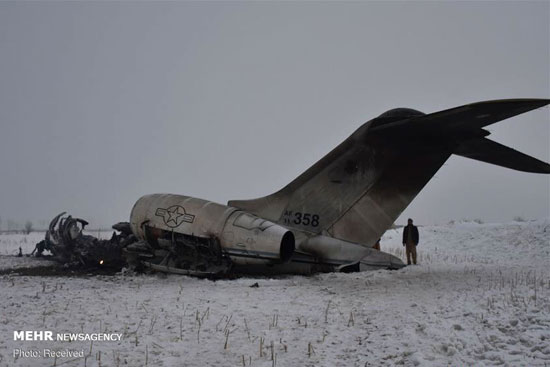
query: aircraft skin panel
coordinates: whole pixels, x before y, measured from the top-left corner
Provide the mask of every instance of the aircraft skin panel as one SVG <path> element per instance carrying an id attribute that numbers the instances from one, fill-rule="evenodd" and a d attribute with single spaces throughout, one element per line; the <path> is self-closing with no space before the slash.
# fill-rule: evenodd
<path id="1" fill-rule="evenodd" d="M 333 237 L 369 246 L 373 245 L 393 223 L 450 156 L 450 151 L 425 152 L 423 155 L 413 154 L 398 159 L 392 164 L 388 165 L 375 185 L 328 228 L 328 233 Z"/>
<path id="2" fill-rule="evenodd" d="M 339 217 L 348 208 L 352 206 L 354 202 L 376 182 L 383 166 L 383 157 L 379 157 L 375 147 L 370 145 L 355 144 L 345 153 L 329 164 L 314 177 L 308 181 L 288 196 L 288 203 L 276 221 L 280 224 L 312 233 L 320 233 Z"/>

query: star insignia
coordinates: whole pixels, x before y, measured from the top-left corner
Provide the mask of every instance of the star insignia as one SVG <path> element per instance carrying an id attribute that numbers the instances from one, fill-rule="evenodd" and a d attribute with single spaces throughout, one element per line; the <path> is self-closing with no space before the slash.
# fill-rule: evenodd
<path id="1" fill-rule="evenodd" d="M 167 210 L 164 218 L 167 224 L 171 222 L 173 222 L 177 227 L 181 222 L 179 218 L 182 217 L 185 213 L 181 207 L 177 206 L 173 206 Z M 166 218 L 167 215 L 168 218 Z"/>
<path id="2" fill-rule="evenodd" d="M 163 221 L 168 227 L 175 228 L 179 226 L 182 222 L 193 223 L 195 216 L 191 214 L 186 213 L 185 209 L 181 206 L 177 205 L 173 205 L 165 209 L 163 208 L 157 208 L 155 215 L 161 217 L 162 217 Z"/>

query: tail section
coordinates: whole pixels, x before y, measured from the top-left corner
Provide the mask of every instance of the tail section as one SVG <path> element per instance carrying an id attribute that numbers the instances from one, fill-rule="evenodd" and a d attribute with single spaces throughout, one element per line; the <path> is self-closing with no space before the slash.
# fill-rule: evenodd
<path id="1" fill-rule="evenodd" d="M 483 127 L 499 121 L 549 104 L 550 100 L 523 99 L 480 102 L 426 115 L 410 109 L 399 109 L 391 110 L 366 123 L 341 144 L 280 191 L 260 199 L 228 202 L 230 206 L 238 207 L 285 226 L 314 234 L 321 234 L 370 246 L 394 223 L 397 218 L 451 155 L 455 154 L 526 172 L 550 173 L 550 165 L 485 138 L 489 133 Z"/>

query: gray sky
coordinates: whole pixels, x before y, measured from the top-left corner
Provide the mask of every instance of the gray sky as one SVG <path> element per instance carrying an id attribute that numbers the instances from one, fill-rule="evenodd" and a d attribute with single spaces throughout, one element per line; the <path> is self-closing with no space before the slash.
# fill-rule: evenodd
<path id="1" fill-rule="evenodd" d="M 385 3 L 214 3 L 72 3 L 0 2 L 0 212 L 4 228 L 7 220 L 45 220 L 64 210 L 88 219 L 95 228 L 128 219 L 130 209 L 140 195 L 156 192 L 180 193 L 220 202 L 264 196 L 283 187 L 368 120 L 393 107 L 411 107 L 428 113 L 480 100 L 522 97 L 550 98 L 550 2 Z M 454 156 L 448 161 L 401 217 L 413 216 L 417 223 L 445 222 L 450 219 L 479 218 L 488 221 L 505 221 L 519 215 L 529 218 L 550 216 L 550 180 L 547 176 L 523 173 Z M 549 162 L 550 158 L 550 113 L 547 107 L 491 126 L 492 139 Z"/>

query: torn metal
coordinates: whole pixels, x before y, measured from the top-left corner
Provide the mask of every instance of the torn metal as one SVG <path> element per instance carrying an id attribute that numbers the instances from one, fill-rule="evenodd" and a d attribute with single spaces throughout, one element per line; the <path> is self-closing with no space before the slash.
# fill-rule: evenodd
<path id="1" fill-rule="evenodd" d="M 45 239 L 36 244 L 35 248 L 31 254 L 38 257 L 43 256 L 45 251 L 50 252 L 52 257 L 57 261 L 69 267 L 83 267 L 87 268 L 100 267 L 104 267 L 120 269 L 127 264 L 123 256 L 123 248 L 137 240 L 132 233 L 128 222 L 116 223 L 112 228 L 120 233 L 113 232 L 111 239 L 103 240 L 83 233 L 84 229 L 89 223 L 81 218 L 75 218 L 71 216 L 63 216 L 67 213 L 63 212 L 56 216 L 51 222 L 45 236 Z"/>

